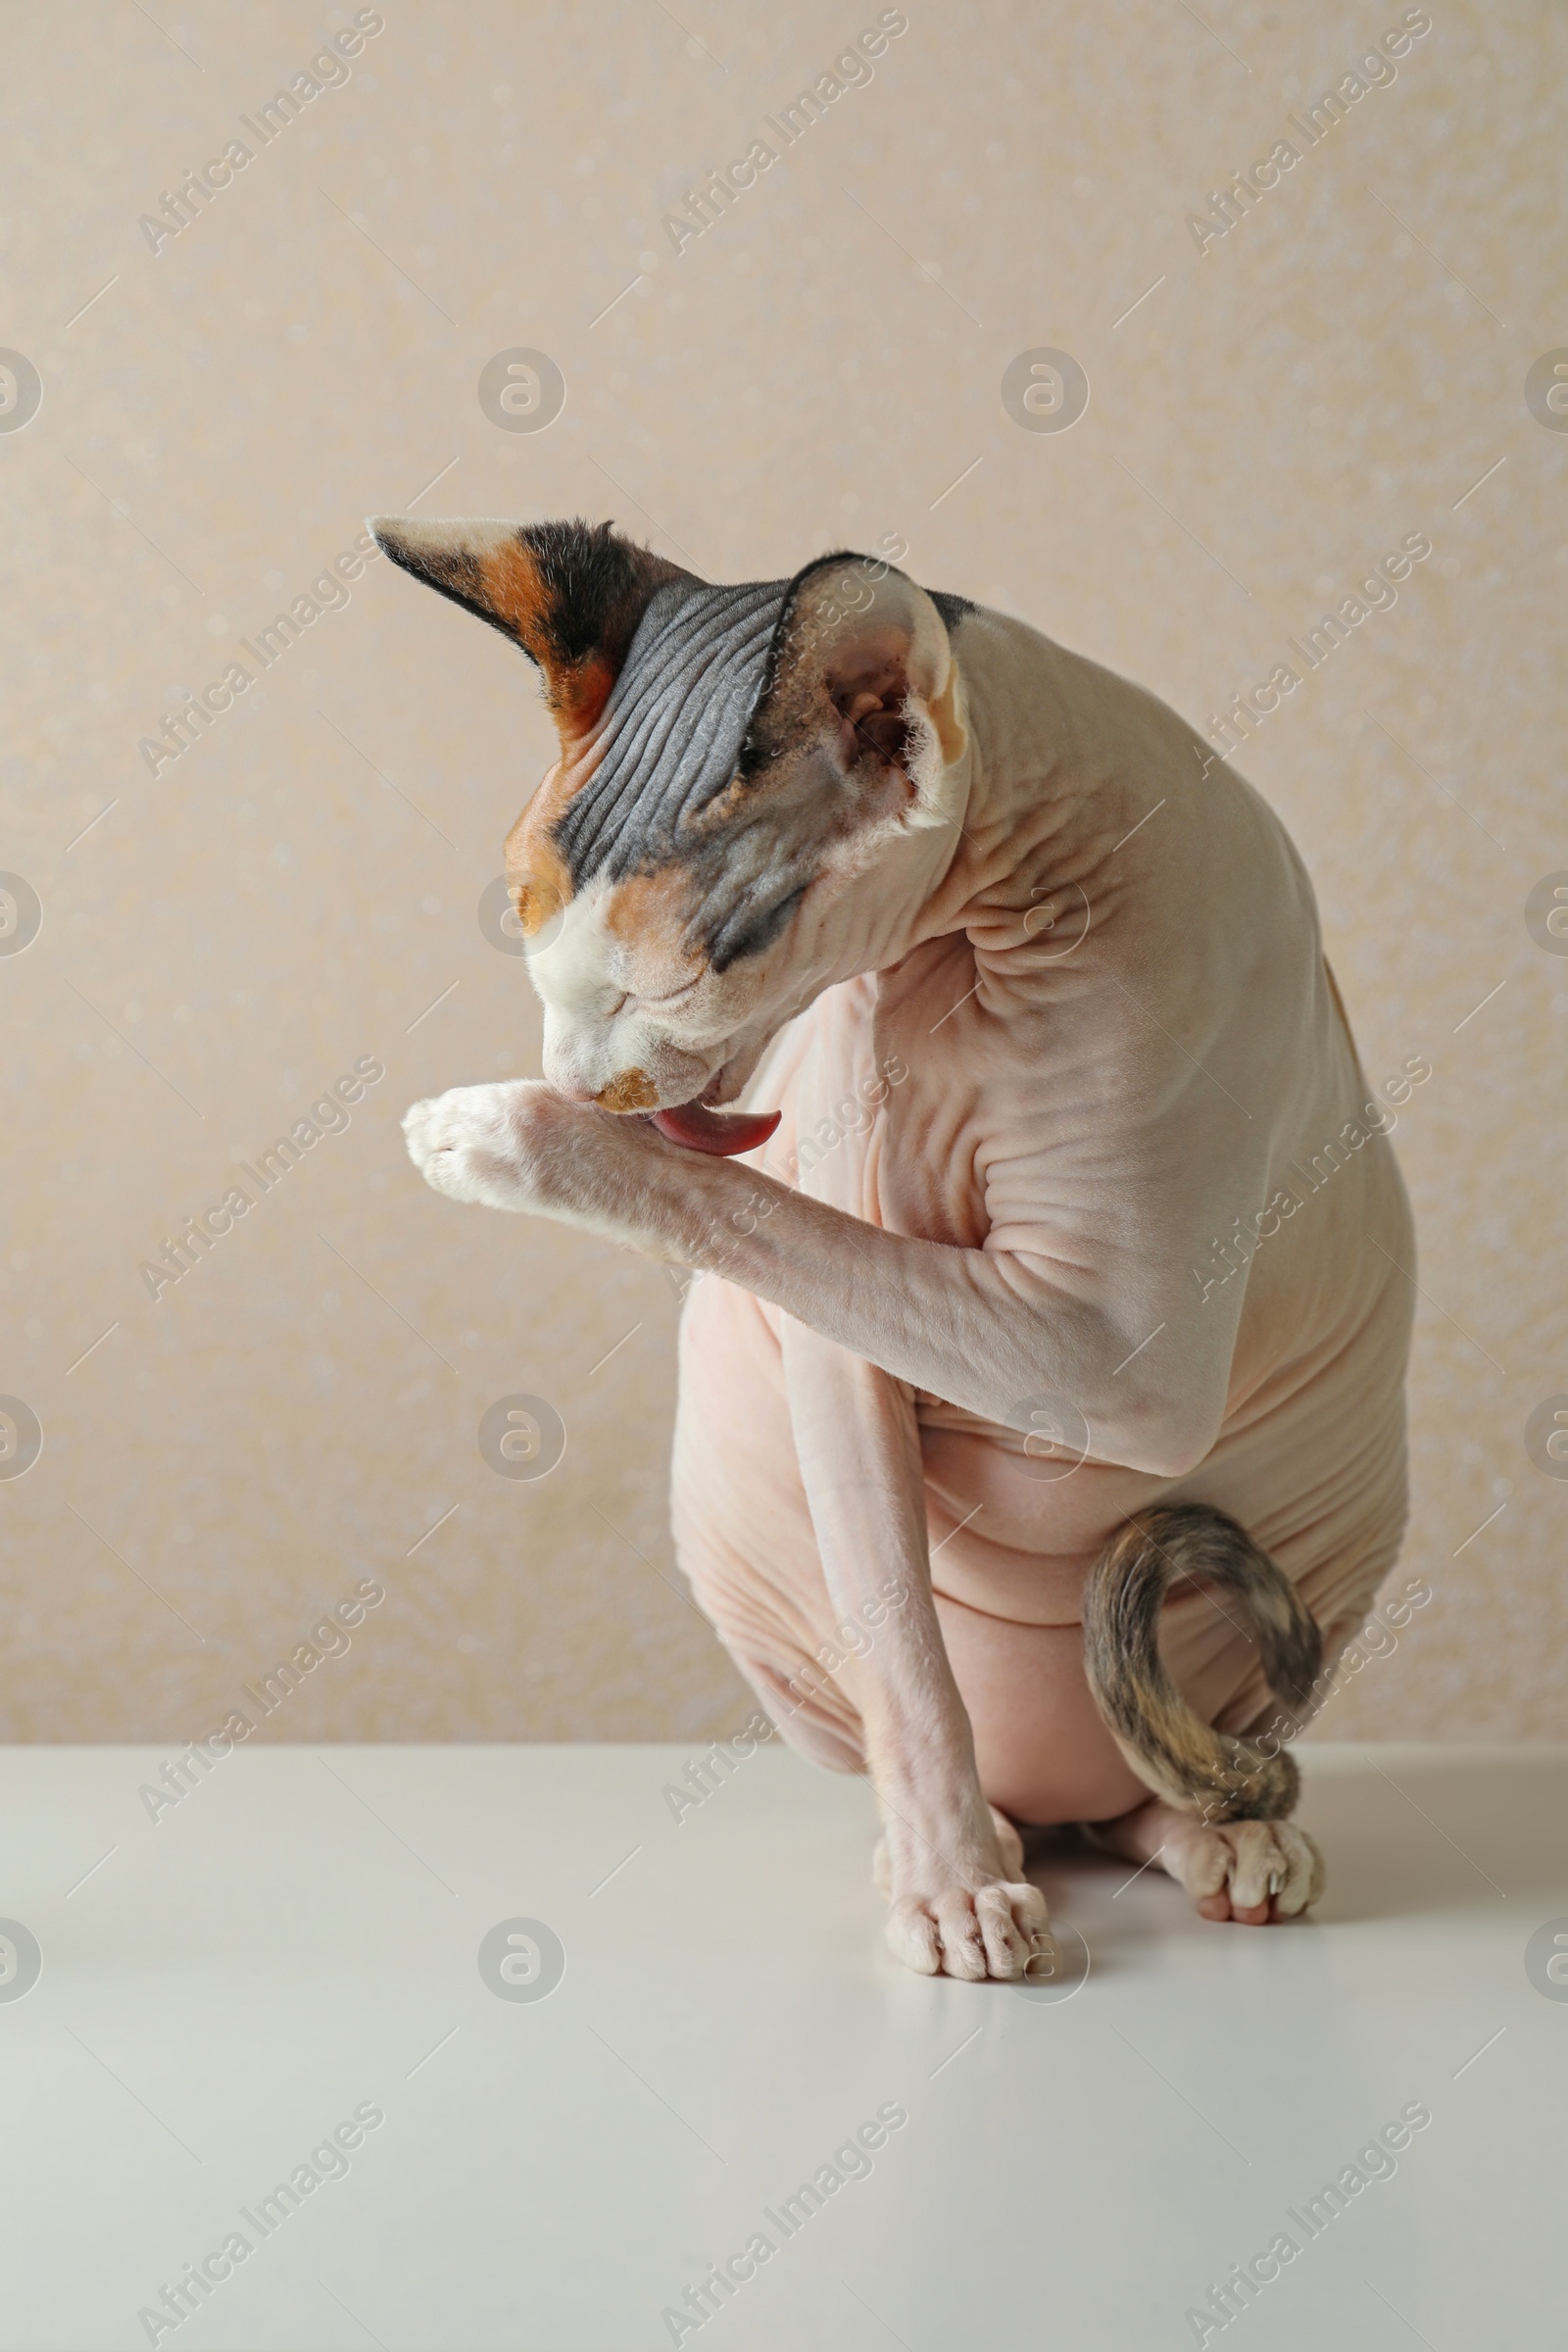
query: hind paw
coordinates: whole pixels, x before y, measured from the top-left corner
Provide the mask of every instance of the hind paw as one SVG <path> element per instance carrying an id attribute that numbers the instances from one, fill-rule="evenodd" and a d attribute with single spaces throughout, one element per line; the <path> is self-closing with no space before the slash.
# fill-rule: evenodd
<path id="1" fill-rule="evenodd" d="M 1290 1821 L 1246 1821 L 1208 1826 L 1185 1820 L 1167 1833 L 1160 1858 L 1166 1871 L 1182 1885 L 1201 1917 L 1215 1921 L 1236 1920 L 1247 1925 L 1263 1925 L 1298 1916 L 1322 1895 L 1326 1875 L 1320 1851 L 1307 1834 Z"/>
<path id="2" fill-rule="evenodd" d="M 1261 1926 L 1299 1916 L 1321 1895 L 1325 1882 L 1324 1863 L 1309 1835 L 1288 1820 L 1204 1824 L 1155 1798 L 1116 1821 L 1095 1825 L 1095 1842 L 1119 1856 L 1146 1865 L 1156 1862 L 1183 1886 L 1199 1913 L 1206 1919 Z"/>

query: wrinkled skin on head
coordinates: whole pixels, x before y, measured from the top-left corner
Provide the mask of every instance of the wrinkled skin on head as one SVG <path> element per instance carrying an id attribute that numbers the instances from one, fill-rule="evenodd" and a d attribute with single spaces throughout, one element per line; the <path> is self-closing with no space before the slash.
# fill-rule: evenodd
<path id="1" fill-rule="evenodd" d="M 656 1114 L 667 1133 L 702 1150 L 752 1149 L 774 1124 L 725 1127 L 704 1114 L 736 1101 L 776 1032 L 830 984 L 894 960 L 956 840 L 965 787 L 961 687 L 939 605 L 901 573 L 860 557 L 830 557 L 790 580 L 714 588 L 616 537 L 609 526 L 378 521 L 370 526 L 392 560 L 514 639 L 542 669 L 562 753 L 507 840 L 507 872 L 545 1013 L 544 1075 L 563 1094 L 615 1112 Z"/>

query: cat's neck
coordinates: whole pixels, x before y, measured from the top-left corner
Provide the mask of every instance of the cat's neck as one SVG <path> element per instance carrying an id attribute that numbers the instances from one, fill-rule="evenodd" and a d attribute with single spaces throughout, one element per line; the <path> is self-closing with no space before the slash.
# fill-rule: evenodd
<path id="1" fill-rule="evenodd" d="M 1010 617 L 981 610 L 965 619 L 956 648 L 962 672 L 967 746 L 952 854 L 936 872 L 909 934 L 910 945 L 965 930 L 978 945 L 996 916 L 1029 910 L 1065 884 L 1095 892 L 1124 839 L 1165 792 L 1181 796 L 1201 779 L 1194 755 L 1202 748 L 1187 723 L 1153 696 Z"/>
<path id="2" fill-rule="evenodd" d="M 1027 942 L 1046 950 L 1073 937 L 1072 925 L 1093 903 L 1095 924 L 1114 917 L 1134 874 L 1162 854 L 1157 830 L 1140 831 L 1156 805 L 1203 788 L 1202 744 L 1189 725 L 1154 696 L 1007 616 L 981 610 L 964 618 L 955 649 L 960 671 L 963 748 L 940 779 L 941 821 L 912 826 L 840 903 L 842 927 L 825 947 L 831 981 L 892 970 L 913 953 L 941 939 L 965 933 L 982 961 L 990 949 L 1010 955 Z"/>
<path id="3" fill-rule="evenodd" d="M 1071 674 L 1076 659 L 1027 627 L 999 614 L 981 611 L 965 619 L 956 651 L 963 684 L 964 754 L 947 778 L 954 811 L 946 858 L 931 870 L 930 885 L 909 934 L 909 946 L 968 928 L 977 908 L 1017 898 L 1024 906 L 1041 872 L 1078 832 L 1082 798 L 1081 727 L 1074 712 L 1080 686 Z"/>

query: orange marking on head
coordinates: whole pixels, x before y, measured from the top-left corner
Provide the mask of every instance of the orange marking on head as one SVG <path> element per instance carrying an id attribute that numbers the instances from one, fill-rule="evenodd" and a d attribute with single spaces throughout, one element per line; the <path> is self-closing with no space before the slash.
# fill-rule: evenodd
<path id="1" fill-rule="evenodd" d="M 547 842 L 534 849 L 526 864 L 514 865 L 509 854 L 508 872 L 514 906 L 525 936 L 534 937 L 570 903 L 573 894 L 568 871 Z"/>
<path id="2" fill-rule="evenodd" d="M 552 829 L 570 795 L 570 787 L 563 788 L 564 763 L 558 763 L 515 822 L 505 844 L 505 869 L 524 935 L 532 937 L 572 900 L 574 893 L 570 872 L 552 840 Z"/>
<path id="3" fill-rule="evenodd" d="M 533 554 L 518 540 L 511 536 L 485 554 L 479 564 L 484 598 L 490 609 L 508 622 L 519 639 L 537 658 L 547 643 L 551 618 L 550 600 L 543 586 Z"/>
<path id="4" fill-rule="evenodd" d="M 603 652 L 592 652 L 571 662 L 558 653 L 553 603 L 541 580 L 535 557 L 523 542 L 509 538 L 484 558 L 480 569 L 483 595 L 490 608 L 505 620 L 544 671 L 550 704 L 564 740 L 586 734 L 601 716 L 614 682 L 615 668 Z"/>
<path id="5" fill-rule="evenodd" d="M 588 656 L 578 664 L 561 673 L 561 684 L 555 691 L 555 705 L 560 716 L 576 731 L 585 733 L 594 727 L 603 713 L 615 681 L 616 670 L 603 653 L 595 653 Z"/>
<path id="6" fill-rule="evenodd" d="M 679 870 L 630 875 L 616 885 L 604 910 L 607 928 L 617 941 L 646 947 L 663 945 L 685 964 L 692 960 L 680 947 L 690 912 L 684 874 Z"/>
<path id="7" fill-rule="evenodd" d="M 686 877 L 678 870 L 632 875 L 616 884 L 603 904 L 606 932 L 623 949 L 635 955 L 639 993 L 653 996 L 671 995 L 706 977 L 710 968 L 707 956 L 691 942 L 690 929 L 693 910 Z"/>

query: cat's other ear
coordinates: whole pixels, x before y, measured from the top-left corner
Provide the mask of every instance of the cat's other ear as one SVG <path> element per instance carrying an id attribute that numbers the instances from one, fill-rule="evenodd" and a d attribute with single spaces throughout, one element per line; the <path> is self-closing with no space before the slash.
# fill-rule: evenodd
<path id="1" fill-rule="evenodd" d="M 580 520 L 520 525 L 499 520 L 434 520 L 384 516 L 369 518 L 368 528 L 390 561 L 509 636 L 543 672 L 548 701 L 567 755 L 592 731 L 604 710 L 639 621 L 657 589 L 667 580 L 694 576 L 617 535 L 610 522 L 594 526 Z"/>
<path id="2" fill-rule="evenodd" d="M 793 593 L 770 682 L 754 726 L 748 764 L 760 765 L 813 734 L 846 776 L 869 764 L 904 775 L 912 801 L 910 814 L 937 812 L 941 772 L 956 762 L 966 747 L 959 677 L 944 617 L 930 595 L 900 571 L 863 556 L 827 558 L 801 577 Z"/>

